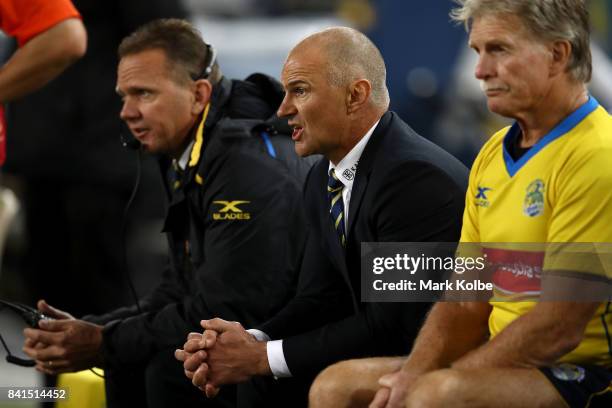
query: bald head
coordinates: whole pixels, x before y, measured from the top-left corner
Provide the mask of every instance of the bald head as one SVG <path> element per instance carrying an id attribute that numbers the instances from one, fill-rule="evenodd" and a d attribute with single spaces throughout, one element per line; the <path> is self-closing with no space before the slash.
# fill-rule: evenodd
<path id="1" fill-rule="evenodd" d="M 295 46 L 289 55 L 288 60 L 295 52 L 301 52 L 312 47 L 318 49 L 322 54 L 326 62 L 327 75 L 331 84 L 337 86 L 345 86 L 356 80 L 365 79 L 371 84 L 370 102 L 376 107 L 386 111 L 389 105 L 389 96 L 386 84 L 386 70 L 384 61 L 378 48 L 362 33 L 354 29 L 346 27 L 332 27 L 316 33 L 307 37 Z"/>

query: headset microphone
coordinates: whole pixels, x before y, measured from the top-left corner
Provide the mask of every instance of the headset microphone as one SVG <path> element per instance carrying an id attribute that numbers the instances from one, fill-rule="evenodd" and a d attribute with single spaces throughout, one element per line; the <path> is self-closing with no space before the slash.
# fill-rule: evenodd
<path id="1" fill-rule="evenodd" d="M 125 122 L 121 121 L 120 128 L 121 126 L 119 137 L 120 135 L 120 141 L 123 147 L 133 150 L 137 150 L 140 148 L 141 144 L 132 134 Z"/>
<path id="2" fill-rule="evenodd" d="M 129 136 L 125 136 L 125 134 L 121 132 L 120 137 L 121 143 L 123 147 L 134 150 L 138 150 L 140 148 L 141 144 L 138 140 L 133 137 Z"/>

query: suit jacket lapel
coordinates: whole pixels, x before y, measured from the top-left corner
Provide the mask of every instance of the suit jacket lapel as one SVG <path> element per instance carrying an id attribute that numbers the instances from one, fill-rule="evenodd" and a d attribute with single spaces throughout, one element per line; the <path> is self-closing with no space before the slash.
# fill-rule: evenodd
<path id="1" fill-rule="evenodd" d="M 392 116 L 391 112 L 387 112 L 382 116 L 378 125 L 369 140 L 359 160 L 355 179 L 350 199 L 348 224 L 347 225 L 347 239 L 351 232 L 351 228 L 358 213 L 363 196 L 365 192 L 376 154 L 381 144 L 382 139 L 385 135 L 391 121 Z"/>

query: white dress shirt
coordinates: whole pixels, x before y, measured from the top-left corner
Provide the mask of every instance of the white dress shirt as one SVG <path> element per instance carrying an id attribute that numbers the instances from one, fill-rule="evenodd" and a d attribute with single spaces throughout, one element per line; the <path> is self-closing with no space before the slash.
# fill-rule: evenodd
<path id="1" fill-rule="evenodd" d="M 182 154 L 179 160 L 176 162 L 178 166 L 181 170 L 185 170 L 186 168 L 191 155 L 191 152 L 195 143 L 193 139 Z"/>
<path id="2" fill-rule="evenodd" d="M 351 193 L 354 181 L 358 168 L 358 164 L 364 149 L 380 120 L 378 120 L 368 131 L 360 141 L 352 148 L 350 152 L 335 165 L 330 162 L 328 174 L 333 168 L 338 179 L 343 183 L 344 187 L 342 193 L 342 197 L 344 205 L 344 216 L 345 228 L 347 225 L 348 215 Z M 275 340 L 271 341 L 268 335 L 261 331 L 256 329 L 249 329 L 248 332 L 252 334 L 258 341 L 267 341 L 267 355 L 269 365 L 274 376 L 278 378 L 292 376 L 285 359 L 282 346 L 283 340 Z"/>

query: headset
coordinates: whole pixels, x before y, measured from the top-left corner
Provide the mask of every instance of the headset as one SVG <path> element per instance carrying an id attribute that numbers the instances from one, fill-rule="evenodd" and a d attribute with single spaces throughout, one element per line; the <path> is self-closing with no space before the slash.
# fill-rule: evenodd
<path id="1" fill-rule="evenodd" d="M 207 79 L 211 75 L 215 65 L 217 53 L 215 48 L 211 44 L 204 42 L 207 49 L 207 57 L 208 61 L 205 65 L 205 67 L 200 74 L 193 78 L 194 81 L 201 79 Z"/>
<path id="2" fill-rule="evenodd" d="M 39 311 L 29 306 L 18 303 L 0 300 L 0 310 L 6 307 L 6 308 L 15 312 L 21 317 L 26 324 L 33 328 L 37 328 L 40 320 L 47 319 L 52 319 Z M 10 363 L 25 367 L 32 367 L 36 365 L 35 360 L 22 359 L 12 354 L 2 336 L 0 334 L 0 341 L 7 353 L 6 361 Z"/>

